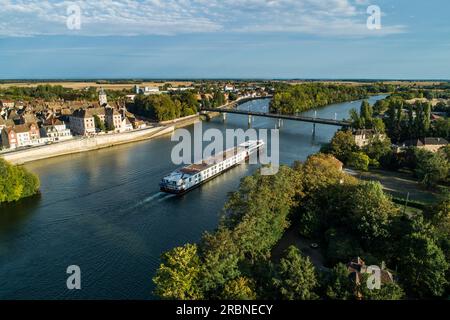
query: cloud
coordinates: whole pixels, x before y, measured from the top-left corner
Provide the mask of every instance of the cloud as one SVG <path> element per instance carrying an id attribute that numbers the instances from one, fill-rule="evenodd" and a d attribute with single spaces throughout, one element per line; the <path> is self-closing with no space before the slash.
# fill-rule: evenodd
<path id="1" fill-rule="evenodd" d="M 368 30 L 365 23 L 367 18 L 366 9 L 367 5 L 364 0 L 94 0 L 75 1 L 35 0 L 0 0 L 0 37 L 12 37 L 46 35 L 61 35 L 74 34 L 84 36 L 97 36 L 168 35 L 200 33 L 241 32 L 254 33 L 285 32 L 316 35 L 365 36 L 373 34 L 382 35 L 404 32 L 405 26 L 386 26 L 375 32 Z M 81 30 L 69 30 L 66 25 L 68 17 L 67 8 L 75 3 L 81 10 Z"/>

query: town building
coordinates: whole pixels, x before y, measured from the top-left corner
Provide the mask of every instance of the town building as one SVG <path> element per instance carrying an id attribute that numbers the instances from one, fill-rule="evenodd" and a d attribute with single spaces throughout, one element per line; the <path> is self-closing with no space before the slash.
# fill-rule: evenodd
<path id="1" fill-rule="evenodd" d="M 101 122 L 103 122 L 109 131 L 120 132 L 130 131 L 134 129 L 132 122 L 126 117 L 121 115 L 121 113 L 116 109 L 109 106 L 102 108 L 92 108 L 75 110 L 70 119 L 70 129 L 75 134 L 84 136 L 94 134 L 96 133 L 95 121 L 94 117 L 97 116 Z"/>
<path id="2" fill-rule="evenodd" d="M 381 134 L 371 129 L 358 129 L 360 130 L 355 130 L 353 133 L 354 140 L 356 145 L 361 148 L 366 146 L 372 141 L 376 139 L 383 141 L 387 138 L 385 134 Z"/>
<path id="3" fill-rule="evenodd" d="M 56 142 L 61 141 L 68 140 L 73 138 L 72 134 L 69 128 L 67 128 L 65 123 L 61 121 L 56 119 L 49 124 L 43 125 L 40 129 L 41 137 L 46 138 L 48 138 L 48 141 Z"/>
<path id="4" fill-rule="evenodd" d="M 427 138 L 419 139 L 414 139 L 405 141 L 398 146 L 398 151 L 405 148 L 411 147 L 415 147 L 419 149 L 422 149 L 433 152 L 436 152 L 443 147 L 447 146 L 448 145 L 448 141 L 446 139 L 437 137 L 425 137 Z"/>
<path id="5" fill-rule="evenodd" d="M 159 87 L 144 87 L 143 94 L 146 95 L 159 94 L 161 93 L 159 89 Z"/>
<path id="6" fill-rule="evenodd" d="M 234 91 L 234 89 L 235 89 L 233 85 L 228 84 L 224 87 L 224 91 L 229 92 Z"/>
<path id="7" fill-rule="evenodd" d="M 131 95 L 126 95 L 127 101 L 130 102 L 134 102 L 136 95 L 137 94 L 129 94 Z"/>
<path id="8" fill-rule="evenodd" d="M 129 119 L 133 127 L 133 129 L 142 129 L 147 127 L 146 123 L 142 120 L 139 120 L 133 117 Z"/>
<path id="9" fill-rule="evenodd" d="M 104 117 L 105 124 L 107 128 L 113 128 L 112 130 L 116 132 L 121 132 L 122 126 L 122 118 L 120 114 L 116 109 L 110 108 L 105 108 L 105 119 Z"/>
<path id="10" fill-rule="evenodd" d="M 15 102 L 11 100 L 0 100 L 0 107 L 5 108 L 14 108 L 15 106 Z"/>
<path id="11" fill-rule="evenodd" d="M 356 286 L 355 287 L 355 294 L 358 299 L 363 299 L 362 293 L 361 293 L 358 288 L 361 284 L 362 278 L 364 274 L 373 275 L 373 268 L 367 266 L 363 260 L 359 257 L 358 257 L 347 264 L 347 269 L 349 273 L 349 277 L 353 282 Z M 376 266 L 379 270 L 379 276 L 380 286 L 395 282 L 394 281 L 394 276 L 390 271 L 386 269 L 383 262 L 381 267 Z"/>
<path id="12" fill-rule="evenodd" d="M 133 126 L 130 120 L 126 117 L 124 117 L 121 121 L 121 123 L 120 132 L 124 132 L 131 131 L 133 130 Z"/>
<path id="13" fill-rule="evenodd" d="M 99 93 L 99 102 L 100 106 L 106 106 L 108 103 L 107 96 L 103 88 L 102 87 Z"/>
<path id="14" fill-rule="evenodd" d="M 93 113 L 88 109 L 79 109 L 74 111 L 70 118 L 70 130 L 75 134 L 84 136 L 96 133 L 96 129 L 95 124 Z"/>
<path id="15" fill-rule="evenodd" d="M 40 132 L 38 126 L 34 122 L 29 124 L 23 124 L 7 127 L 2 130 L 2 145 L 7 148 L 12 148 L 12 149 L 20 147 L 30 146 L 42 143 L 40 139 Z"/>

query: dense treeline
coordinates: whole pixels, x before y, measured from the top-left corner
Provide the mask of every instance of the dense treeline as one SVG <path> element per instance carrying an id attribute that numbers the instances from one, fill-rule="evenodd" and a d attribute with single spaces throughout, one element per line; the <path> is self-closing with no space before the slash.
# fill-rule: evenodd
<path id="1" fill-rule="evenodd" d="M 346 165 L 354 168 L 358 170 L 366 171 L 370 168 L 381 168 L 389 170 L 407 169 L 411 171 L 419 181 L 425 186 L 434 190 L 440 183 L 447 184 L 450 182 L 449 174 L 450 172 L 450 146 L 444 147 L 437 152 L 433 152 L 412 147 L 408 148 L 403 152 L 397 153 L 392 149 L 390 140 L 387 136 L 383 139 L 375 137 L 365 146 L 361 148 L 356 145 L 352 132 L 343 130 L 336 133 L 329 144 L 322 147 L 322 152 L 332 154 Z"/>
<path id="2" fill-rule="evenodd" d="M 42 99 L 48 101 L 62 100 L 69 101 L 83 100 L 90 101 L 94 101 L 98 100 L 98 89 L 94 87 L 90 87 L 84 90 L 76 90 L 71 88 L 67 88 L 60 85 L 47 85 L 39 85 L 35 87 L 11 87 L 3 89 L 0 89 L 0 97 L 14 100 L 27 101 L 34 99 Z M 106 92 L 109 100 L 113 101 L 123 97 L 131 92 L 124 90 L 120 91 L 118 90 L 111 90 Z"/>
<path id="3" fill-rule="evenodd" d="M 211 97 L 208 96 L 204 94 L 201 95 L 202 100 L 201 103 L 203 107 L 208 108 L 217 108 L 223 106 L 226 102 L 225 96 L 224 95 L 221 91 L 217 90 L 213 92 Z M 230 93 L 229 96 L 229 100 L 235 100 L 238 98 L 237 97 L 234 93 Z"/>
<path id="4" fill-rule="evenodd" d="M 428 102 L 417 101 L 413 103 L 408 103 L 402 98 L 392 96 L 378 101 L 372 107 L 367 101 L 363 101 L 360 110 L 351 110 L 350 115 L 353 129 L 371 129 L 374 133 L 367 145 L 361 148 L 356 145 L 352 132 L 348 131 L 338 131 L 329 144 L 322 148 L 323 152 L 332 154 L 345 164 L 360 170 L 366 171 L 371 167 L 382 167 L 389 170 L 407 169 L 412 171 L 422 184 L 430 188 L 434 188 L 440 183 L 450 183 L 449 175 L 450 171 L 450 147 L 445 147 L 437 152 L 422 150 L 412 147 L 407 148 L 400 152 L 393 150 L 391 141 L 402 146 L 402 142 L 414 139 L 421 139 L 427 137 L 434 137 L 450 139 L 450 120 L 446 117 L 441 117 L 431 122 L 432 105 Z"/>
<path id="5" fill-rule="evenodd" d="M 271 111 L 275 113 L 288 114 L 293 114 L 311 109 L 325 106 L 330 104 L 365 98 L 367 96 L 367 92 L 362 86 L 355 86 L 328 84 L 313 83 L 309 84 L 302 84 L 285 87 L 280 91 L 275 94 L 271 103 L 270 106 Z"/>
<path id="6" fill-rule="evenodd" d="M 17 166 L 12 165 L 0 158 L 0 203 L 7 202 L 13 202 L 19 200 L 23 198 L 29 197 L 38 193 L 40 184 L 39 180 L 37 176 L 27 171 L 25 168 Z"/>
<path id="7" fill-rule="evenodd" d="M 199 105 L 195 94 L 191 92 L 183 92 L 183 93 L 171 95 L 166 94 L 152 95 L 147 96 L 141 95 L 136 96 L 134 104 L 129 107 L 130 111 L 138 115 L 152 119 L 156 121 L 167 121 L 186 116 L 192 115 L 196 113 Z"/>
<path id="8" fill-rule="evenodd" d="M 449 108 L 445 104 L 441 103 L 433 108 L 429 102 L 416 101 L 415 103 L 407 103 L 404 99 L 394 96 L 383 100 L 377 101 L 373 107 L 373 115 L 382 118 L 385 124 L 387 133 L 395 143 L 410 139 L 428 137 L 438 137 L 450 139 L 450 122 L 448 117 L 444 116 L 432 122 L 431 117 L 432 111 L 448 112 Z"/>
<path id="9" fill-rule="evenodd" d="M 386 85 L 381 83 L 370 85 L 344 85 L 334 84 L 312 83 L 304 83 L 306 84 L 293 85 L 281 84 L 276 87 L 276 92 L 270 106 L 272 112 L 284 114 L 293 114 L 309 110 L 313 108 L 323 107 L 334 103 L 338 103 L 366 98 L 369 94 L 390 92 L 396 89 L 391 85 Z"/>
<path id="10" fill-rule="evenodd" d="M 340 299 L 399 299 L 405 297 L 443 297 L 449 290 L 448 282 L 450 255 L 450 197 L 446 197 L 440 204 L 428 210 L 422 215 L 410 216 L 403 213 L 383 191 L 380 184 L 362 182 L 342 172 L 340 162 L 330 156 L 321 154 L 310 157 L 304 164 L 297 163 L 292 167 L 282 167 L 276 176 L 262 176 L 258 174 L 243 179 L 239 191 L 231 194 L 224 210 L 224 217 L 216 232 L 205 234 L 200 244 L 190 244 L 171 250 L 163 255 L 162 263 L 154 278 L 157 294 L 164 299 Z M 398 283 L 385 284 L 380 290 L 372 291 L 350 280 L 345 264 L 358 255 L 368 263 L 382 266 L 384 261 L 392 270 L 398 270 Z M 296 228 L 301 236 L 315 239 L 322 245 L 328 271 L 320 271 L 295 246 L 291 246 L 279 261 L 272 259 L 272 252 L 287 229 L 290 225 Z"/>

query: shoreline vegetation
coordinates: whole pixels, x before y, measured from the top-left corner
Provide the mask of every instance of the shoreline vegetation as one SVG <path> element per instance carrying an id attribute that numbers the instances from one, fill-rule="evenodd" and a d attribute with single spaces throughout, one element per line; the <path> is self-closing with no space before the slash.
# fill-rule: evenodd
<path id="1" fill-rule="evenodd" d="M 368 137 L 364 145 L 357 145 L 354 135 L 350 130 L 339 130 L 328 144 L 322 147 L 322 152 L 331 154 L 348 166 L 360 171 L 367 171 L 375 169 L 381 169 L 393 172 L 408 172 L 427 189 L 439 191 L 448 187 L 450 182 L 450 146 L 448 145 L 450 124 L 448 116 L 449 107 L 445 103 L 441 102 L 433 106 L 428 100 L 406 100 L 397 94 L 393 94 L 371 106 L 367 101 L 363 101 L 359 110 L 353 109 L 350 113 L 353 129 Z M 425 139 L 443 143 L 438 148 L 427 149 L 416 142 Z M 449 98 L 450 93 L 446 93 Z"/>
<path id="2" fill-rule="evenodd" d="M 275 89 L 275 93 L 270 105 L 270 112 L 284 114 L 294 114 L 311 110 L 312 109 L 321 108 L 333 104 L 364 99 L 370 95 L 388 93 L 395 91 L 395 86 L 380 83 L 369 85 L 353 86 L 338 84 L 312 83 L 291 85 L 283 84 L 278 84 Z"/>
<path id="3" fill-rule="evenodd" d="M 156 286 L 155 292 L 160 298 L 180 300 L 199 299 L 240 300 L 271 299 L 294 300 L 389 300 L 427 298 L 445 298 L 450 292 L 448 280 L 450 265 L 450 196 L 444 196 L 441 201 L 414 215 L 402 211 L 383 190 L 380 183 L 360 181 L 342 171 L 342 163 L 332 156 L 318 153 L 309 157 L 305 163 L 296 163 L 291 167 L 283 166 L 276 176 L 261 176 L 259 172 L 242 180 L 238 191 L 231 193 L 222 213 L 222 219 L 215 232 L 206 232 L 199 243 L 181 246 L 164 253 L 161 264 L 153 280 Z M 272 254 L 291 225 L 295 227 L 296 238 L 319 244 L 313 250 L 323 257 L 324 264 L 316 267 L 307 255 L 295 245 L 289 246 L 279 261 L 273 261 Z M 365 285 L 368 275 L 362 273 L 353 280 L 349 276 L 348 263 L 359 256 L 358 263 L 380 266 L 384 275 L 380 290 L 368 290 Z"/>
<path id="4" fill-rule="evenodd" d="M 0 206 L 4 203 L 17 202 L 15 201 L 33 196 L 39 193 L 40 182 L 38 177 L 23 167 L 13 165 L 2 159 L 0 159 Z"/>

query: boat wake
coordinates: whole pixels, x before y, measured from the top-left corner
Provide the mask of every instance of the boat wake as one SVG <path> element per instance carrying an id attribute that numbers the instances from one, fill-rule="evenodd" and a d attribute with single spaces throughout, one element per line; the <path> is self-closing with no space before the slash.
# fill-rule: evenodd
<path id="1" fill-rule="evenodd" d="M 127 210 L 133 210 L 143 206 L 150 203 L 159 203 L 164 201 L 175 196 L 175 195 L 162 192 L 158 192 L 154 194 L 150 196 L 149 196 L 142 200 L 137 203 Z"/>

